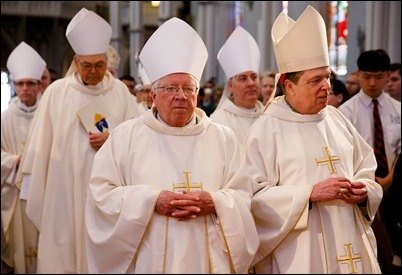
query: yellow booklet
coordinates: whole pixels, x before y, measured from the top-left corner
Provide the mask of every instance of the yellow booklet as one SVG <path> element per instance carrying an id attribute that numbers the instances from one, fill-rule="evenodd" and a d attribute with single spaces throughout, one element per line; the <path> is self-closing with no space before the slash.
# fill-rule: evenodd
<path id="1" fill-rule="evenodd" d="M 107 100 L 107 96 L 101 94 L 84 106 L 77 111 L 77 115 L 79 119 L 81 124 L 87 132 L 91 131 L 92 133 L 107 132 L 111 126 L 116 126 L 116 122 L 112 114 L 112 108 L 110 108 L 110 101 Z"/>

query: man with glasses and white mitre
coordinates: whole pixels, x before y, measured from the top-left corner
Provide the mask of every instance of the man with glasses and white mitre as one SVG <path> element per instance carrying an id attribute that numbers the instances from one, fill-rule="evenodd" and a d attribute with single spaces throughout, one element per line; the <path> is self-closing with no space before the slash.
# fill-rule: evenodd
<path id="1" fill-rule="evenodd" d="M 89 272 L 104 274 L 243 274 L 247 272 L 259 243 L 250 209 L 250 187 L 243 184 L 233 185 L 232 180 L 243 158 L 242 148 L 233 131 L 229 128 L 211 121 L 204 111 L 196 107 L 200 81 L 208 56 L 205 44 L 193 28 L 179 18 L 172 18 L 160 26 L 149 39 L 138 56 L 152 84 L 152 95 L 154 107 L 135 119 L 123 123 L 114 130 L 105 144 L 96 155 L 91 176 L 86 207 L 87 253 Z"/>
<path id="2" fill-rule="evenodd" d="M 54 82 L 48 87 L 35 116 L 26 150 L 26 155 L 22 162 L 22 185 L 21 196 L 27 198 L 27 214 L 39 232 L 37 273 L 87 273 L 85 251 L 84 208 L 89 178 L 95 154 L 107 139 L 111 130 L 123 121 L 136 117 L 136 105 L 126 85 L 107 71 L 107 52 L 112 32 L 111 26 L 102 18 L 94 12 L 83 8 L 73 18 L 67 27 L 66 36 L 75 53 L 72 65 L 64 78 Z"/>

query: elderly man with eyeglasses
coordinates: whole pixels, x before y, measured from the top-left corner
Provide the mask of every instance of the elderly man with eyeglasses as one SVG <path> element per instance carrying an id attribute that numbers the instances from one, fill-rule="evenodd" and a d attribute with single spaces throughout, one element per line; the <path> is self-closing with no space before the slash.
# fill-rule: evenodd
<path id="1" fill-rule="evenodd" d="M 175 274 L 243 274 L 247 272 L 259 243 L 250 209 L 250 189 L 244 184 L 233 185 L 231 181 L 243 158 L 242 148 L 233 131 L 227 127 L 215 123 L 200 109 L 196 107 L 200 81 L 208 55 L 205 45 L 197 33 L 185 22 L 177 18 L 173 18 L 162 24 L 145 45 L 139 56 L 152 85 L 153 108 L 136 119 L 123 123 L 112 132 L 108 140 L 96 155 L 90 180 L 86 209 L 86 227 L 88 235 L 87 256 L 90 273 Z"/>
<path id="2" fill-rule="evenodd" d="M 126 85 L 107 71 L 107 49 L 110 43 L 112 28 L 105 20 L 95 13 L 84 8 L 76 14 L 67 27 L 66 36 L 75 53 L 73 62 L 65 77 L 54 82 L 47 88 L 36 114 L 30 137 L 21 166 L 22 172 L 22 187 L 21 196 L 27 198 L 27 215 L 40 232 L 39 239 L 37 273 L 88 273 L 85 254 L 84 206 L 92 164 L 95 154 L 109 136 L 110 131 L 122 122 L 137 116 L 135 99 L 130 94 Z"/>

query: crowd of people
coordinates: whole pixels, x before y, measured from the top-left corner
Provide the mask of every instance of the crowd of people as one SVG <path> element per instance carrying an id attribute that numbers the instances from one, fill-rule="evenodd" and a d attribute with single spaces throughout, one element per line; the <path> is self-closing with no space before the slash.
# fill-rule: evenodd
<path id="1" fill-rule="evenodd" d="M 328 100 L 328 104 L 337 108 L 353 96 L 357 94 L 361 89 L 358 71 L 347 74 L 344 81 L 333 71 L 331 71 L 331 89 Z M 209 117 L 212 114 L 218 106 L 225 85 L 217 85 L 211 86 L 209 80 L 200 88 L 198 107 L 204 110 Z M 258 96 L 258 100 L 265 106 L 269 100 L 272 93 L 275 89 L 274 97 L 283 95 L 280 85 L 276 85 L 275 76 L 279 73 L 273 70 L 266 70 L 259 74 L 259 83 L 260 87 Z M 383 88 L 387 95 L 400 102 L 401 94 L 401 63 L 390 63 L 390 74 L 387 78 L 386 84 Z M 203 89 L 208 89 L 206 94 Z"/>
<path id="2" fill-rule="evenodd" d="M 61 78 L 50 81 L 49 69 L 39 53 L 25 42 L 21 42 L 8 57 L 7 64 L 16 94 L 8 109 L 1 114 L 1 170 L 2 274 L 70 273 L 209 274 L 280 274 L 401 273 L 401 262 L 400 177 L 401 128 L 400 63 L 392 63 L 387 53 L 381 49 L 363 51 L 357 61 L 358 71 L 349 74 L 344 82 L 332 72 L 329 62 L 326 28 L 323 17 L 309 5 L 296 21 L 283 12 L 274 20 L 271 35 L 278 71 L 260 69 L 260 50 L 254 38 L 245 28 L 238 26 L 227 39 L 216 56 L 211 56 L 199 34 L 186 22 L 176 17 L 167 20 L 153 33 L 140 52 L 138 76 L 119 75 L 119 55 L 110 43 L 113 28 L 97 13 L 83 8 L 71 19 L 65 35 L 75 53 L 68 72 Z M 228 80 L 221 86 L 213 78 L 201 84 L 207 58 L 217 58 Z"/>

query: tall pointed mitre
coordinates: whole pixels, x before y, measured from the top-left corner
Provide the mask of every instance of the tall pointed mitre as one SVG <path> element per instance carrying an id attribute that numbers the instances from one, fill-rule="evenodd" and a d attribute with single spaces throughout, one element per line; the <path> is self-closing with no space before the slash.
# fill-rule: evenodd
<path id="1" fill-rule="evenodd" d="M 273 25 L 271 33 L 278 69 L 280 74 L 291 72 L 297 72 L 320 67 L 329 66 L 328 46 L 327 39 L 325 22 L 321 16 L 313 7 L 309 5 L 302 14 L 297 21 L 294 21 L 283 12 L 278 16 Z"/>
<path id="2" fill-rule="evenodd" d="M 68 25 L 66 31 L 66 36 L 75 53 L 79 55 L 90 55 L 106 53 L 109 46 L 112 33 L 112 28 L 109 23 L 96 13 L 92 11 L 82 8 L 72 19 Z"/>
<path id="3" fill-rule="evenodd" d="M 42 58 L 32 47 L 23 41 L 11 52 L 8 58 L 6 66 L 13 78 L 15 80 L 27 78 L 41 80 L 41 77 L 46 66 L 46 62 Z"/>
<path id="4" fill-rule="evenodd" d="M 260 50 L 255 40 L 251 34 L 241 26 L 238 26 L 232 33 L 228 38 L 217 54 L 217 58 L 225 73 L 225 74 L 228 79 L 238 74 L 243 72 L 250 71 L 259 72 L 260 62 Z"/>
<path id="5" fill-rule="evenodd" d="M 179 18 L 173 17 L 161 25 L 148 40 L 140 53 L 139 58 L 149 80 L 152 83 L 164 76 L 174 73 L 187 73 L 192 75 L 200 82 L 202 75 L 208 57 L 208 53 L 205 45 L 203 41 L 196 31 L 188 24 Z"/>

